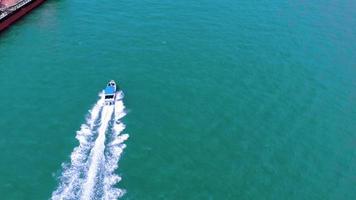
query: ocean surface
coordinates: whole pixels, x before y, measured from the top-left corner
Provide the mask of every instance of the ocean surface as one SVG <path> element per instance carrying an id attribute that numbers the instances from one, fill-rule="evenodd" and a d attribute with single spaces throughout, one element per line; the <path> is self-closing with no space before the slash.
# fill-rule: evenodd
<path id="1" fill-rule="evenodd" d="M 110 79 L 116 80 L 125 94 L 124 102 L 127 114 L 122 120 L 126 127 L 123 132 L 130 135 L 115 172 L 122 179 L 115 187 L 125 190 L 124 200 L 202 200 L 299 199 L 328 200 L 354 200 L 356 194 L 356 1 L 271 1 L 203 0 L 193 1 L 125 0 L 119 1 L 47 0 L 47 2 L 0 35 L 0 200 L 31 200 L 50 199 L 59 185 L 63 171 L 62 164 L 71 162 L 70 155 L 78 143 L 76 132 L 85 121 L 88 111 L 98 99 L 98 94 Z"/>

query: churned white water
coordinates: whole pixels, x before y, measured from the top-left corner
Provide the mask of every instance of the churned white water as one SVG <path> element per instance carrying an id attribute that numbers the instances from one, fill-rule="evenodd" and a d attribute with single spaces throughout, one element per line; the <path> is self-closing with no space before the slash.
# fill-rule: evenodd
<path id="1" fill-rule="evenodd" d="M 100 98 L 89 112 L 86 123 L 82 124 L 80 129 L 77 133 L 76 137 L 79 142 L 79 146 L 75 147 L 71 155 L 71 164 L 62 164 L 63 170 L 61 177 L 59 179 L 59 186 L 52 194 L 51 199 L 55 200 L 64 199 L 81 199 L 85 200 L 94 199 L 118 199 L 126 192 L 113 186 L 120 181 L 121 177 L 115 174 L 121 154 L 126 146 L 122 143 L 130 136 L 127 134 L 121 134 L 126 127 L 120 120 L 126 115 L 125 111 L 125 107 L 122 100 L 123 96 L 123 92 L 118 92 L 117 96 L 117 100 L 114 105 L 104 105 L 103 94 L 99 94 Z"/>

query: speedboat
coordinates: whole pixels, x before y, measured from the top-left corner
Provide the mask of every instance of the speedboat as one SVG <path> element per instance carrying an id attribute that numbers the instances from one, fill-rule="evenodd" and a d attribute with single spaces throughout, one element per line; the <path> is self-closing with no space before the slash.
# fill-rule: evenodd
<path id="1" fill-rule="evenodd" d="M 115 102 L 116 94 L 117 90 L 117 86 L 114 80 L 111 80 L 107 85 L 104 91 L 105 106 L 106 105 L 113 105 Z"/>

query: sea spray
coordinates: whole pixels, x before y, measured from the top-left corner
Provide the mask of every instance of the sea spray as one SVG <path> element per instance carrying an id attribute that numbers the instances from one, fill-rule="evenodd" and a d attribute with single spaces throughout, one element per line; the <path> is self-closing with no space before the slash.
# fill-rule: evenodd
<path id="1" fill-rule="evenodd" d="M 120 198 L 125 192 L 123 189 L 115 188 L 115 186 L 122 178 L 114 173 L 118 166 L 118 162 L 123 151 L 126 146 L 123 142 L 128 139 L 129 134 L 121 134 L 125 127 L 121 120 L 126 114 L 123 102 L 123 93 L 121 91 L 116 93 L 116 100 L 114 105 L 104 105 L 104 98 L 102 92 L 99 96 L 101 97 L 91 110 L 87 118 L 86 123 L 81 125 L 81 129 L 77 133 L 76 137 L 79 142 L 79 146 L 74 149 L 71 155 L 71 164 L 63 164 L 63 170 L 58 188 L 52 194 L 52 200 L 66 199 L 81 199 L 85 200 L 94 199 L 105 199 L 110 200 Z"/>
<path id="2" fill-rule="evenodd" d="M 112 128 L 112 134 L 108 143 L 107 151 L 105 155 L 106 165 L 105 163 L 104 190 L 104 194 L 103 199 L 108 200 L 117 199 L 125 194 L 125 190 L 114 187 L 122 178 L 114 173 L 118 166 L 118 162 L 123 151 L 126 146 L 123 142 L 127 140 L 129 136 L 128 134 L 121 134 L 124 129 L 125 129 L 125 125 L 120 121 L 126 114 L 124 105 L 121 99 L 124 96 L 121 93 L 119 100 L 115 103 L 114 122 Z"/>
<path id="3" fill-rule="evenodd" d="M 86 164 L 91 147 L 92 149 L 92 144 L 91 140 L 93 140 L 94 130 L 96 123 L 102 109 L 104 101 L 102 97 L 104 93 L 100 93 L 99 96 L 100 98 L 89 112 L 89 114 L 86 120 L 86 123 L 81 125 L 81 130 L 77 131 L 76 138 L 79 142 L 79 146 L 75 147 L 71 155 L 71 163 L 69 164 L 62 163 L 63 170 L 58 188 L 52 193 L 52 200 L 72 199 L 76 199 L 80 193 L 80 189 L 83 181 L 83 177 L 85 172 Z"/>
<path id="4" fill-rule="evenodd" d="M 94 192 L 93 192 L 95 188 L 94 187 L 97 181 L 98 171 L 100 164 L 105 162 L 104 152 L 105 148 L 105 137 L 106 139 L 105 133 L 106 133 L 109 122 L 111 119 L 114 109 L 114 107 L 110 105 L 111 106 L 104 106 L 101 116 L 101 121 L 100 119 L 101 124 L 98 130 L 98 136 L 95 142 L 94 146 L 91 150 L 90 155 L 90 163 L 86 178 L 86 180 L 82 187 L 83 192 L 80 199 L 85 200 L 92 199 L 95 194 Z"/>

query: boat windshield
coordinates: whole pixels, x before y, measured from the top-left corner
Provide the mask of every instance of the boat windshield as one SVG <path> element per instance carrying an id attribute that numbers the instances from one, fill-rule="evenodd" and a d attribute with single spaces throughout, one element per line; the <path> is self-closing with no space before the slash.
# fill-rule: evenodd
<path id="1" fill-rule="evenodd" d="M 106 94 L 105 99 L 110 99 L 114 98 L 114 95 L 107 95 Z"/>

